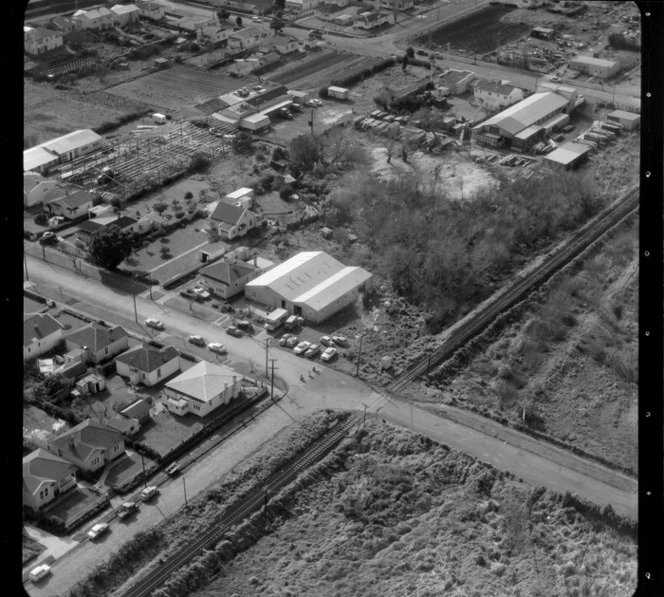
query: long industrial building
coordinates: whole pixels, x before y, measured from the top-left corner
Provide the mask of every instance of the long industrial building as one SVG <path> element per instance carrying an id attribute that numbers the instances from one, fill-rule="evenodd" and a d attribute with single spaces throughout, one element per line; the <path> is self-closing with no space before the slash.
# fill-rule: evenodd
<path id="1" fill-rule="evenodd" d="M 373 275 L 359 267 L 345 266 L 334 258 L 321 251 L 301 252 L 245 285 L 245 296 L 270 308 L 284 308 L 290 313 L 300 316 L 313 323 L 321 323 L 340 310 L 356 301 L 359 295 L 370 290 L 373 282 Z"/>
<path id="2" fill-rule="evenodd" d="M 508 147 L 517 151 L 526 152 L 546 134 L 564 127 L 569 121 L 569 113 L 576 105 L 577 100 L 575 91 L 569 98 L 554 92 L 542 92 L 536 93 L 472 128 L 473 136 L 477 142 L 496 147 Z"/>
<path id="3" fill-rule="evenodd" d="M 24 172 L 45 172 L 57 164 L 67 162 L 101 149 L 104 143 L 103 137 L 88 129 L 82 129 L 40 144 L 23 152 Z"/>

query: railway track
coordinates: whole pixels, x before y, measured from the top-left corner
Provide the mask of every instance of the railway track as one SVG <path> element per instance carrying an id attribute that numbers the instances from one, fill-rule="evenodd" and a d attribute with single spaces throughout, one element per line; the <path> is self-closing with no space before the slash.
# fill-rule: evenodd
<path id="1" fill-rule="evenodd" d="M 199 552 L 216 544 L 231 528 L 262 508 L 268 502 L 269 496 L 274 495 L 281 489 L 289 484 L 304 470 L 327 455 L 347 434 L 362 418 L 360 414 L 353 414 L 346 421 L 337 423 L 320 439 L 288 465 L 272 475 L 259 487 L 255 488 L 245 499 L 233 505 L 220 521 L 194 541 L 169 557 L 156 569 L 119 596 L 122 597 L 147 597 L 154 590 L 163 585 L 170 574 L 192 560 Z"/>
<path id="2" fill-rule="evenodd" d="M 557 271 L 577 256 L 591 244 L 638 207 L 639 195 L 638 187 L 627 192 L 619 204 L 607 210 L 588 226 L 579 232 L 563 247 L 555 252 L 539 267 L 517 282 L 506 292 L 488 305 L 483 310 L 452 333 L 439 348 L 419 361 L 385 389 L 388 394 L 396 394 L 413 380 L 433 368 L 438 366 L 448 359 L 467 342 L 483 330 L 501 313 L 512 307 L 548 279 Z"/>

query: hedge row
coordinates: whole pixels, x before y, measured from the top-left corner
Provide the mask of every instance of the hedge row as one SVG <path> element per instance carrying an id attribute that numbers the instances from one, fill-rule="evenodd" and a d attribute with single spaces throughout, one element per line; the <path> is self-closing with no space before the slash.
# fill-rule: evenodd
<path id="1" fill-rule="evenodd" d="M 395 59 L 390 57 L 379 62 L 368 68 L 353 72 L 346 76 L 339 79 L 335 79 L 331 81 L 329 86 L 335 86 L 344 87 L 349 86 L 355 83 L 387 69 L 395 64 Z"/>
<path id="2" fill-rule="evenodd" d="M 105 134 L 116 129 L 125 124 L 149 114 L 152 111 L 140 110 L 122 115 L 114 120 L 104 122 L 93 130 L 98 134 Z"/>

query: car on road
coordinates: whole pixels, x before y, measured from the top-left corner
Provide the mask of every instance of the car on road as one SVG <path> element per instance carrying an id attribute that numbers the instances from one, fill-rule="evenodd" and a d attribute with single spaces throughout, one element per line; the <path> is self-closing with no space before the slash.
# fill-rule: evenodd
<path id="1" fill-rule="evenodd" d="M 333 335 L 332 339 L 335 345 L 342 347 L 347 347 L 348 345 L 348 341 L 346 337 L 339 335 Z"/>
<path id="2" fill-rule="evenodd" d="M 256 23 L 261 23 L 262 21 L 261 17 L 253 16 L 251 20 Z"/>
<path id="3" fill-rule="evenodd" d="M 293 350 L 296 355 L 301 355 L 305 353 L 309 348 L 311 345 L 311 343 L 307 341 L 301 341 Z"/>
<path id="4" fill-rule="evenodd" d="M 109 531 L 110 527 L 109 527 L 108 523 L 103 522 L 94 525 L 91 530 L 87 534 L 91 540 L 95 540 L 104 534 Z"/>
<path id="5" fill-rule="evenodd" d="M 314 358 L 320 351 L 320 345 L 316 344 L 311 344 L 304 354 L 305 358 Z"/>
<path id="6" fill-rule="evenodd" d="M 556 76 L 550 78 L 551 82 L 557 83 L 560 82 L 560 78 Z"/>
<path id="7" fill-rule="evenodd" d="M 242 337 L 243 335 L 239 328 L 233 325 L 232 325 L 227 328 L 226 329 L 226 333 L 227 333 L 232 336 L 237 337 Z"/>
<path id="8" fill-rule="evenodd" d="M 155 329 L 162 330 L 164 329 L 164 324 L 159 320 L 155 318 L 149 318 L 145 320 L 145 325 L 149 327 L 151 327 Z"/>
<path id="9" fill-rule="evenodd" d="M 45 245 L 54 244 L 58 242 L 58 237 L 54 232 L 50 231 L 45 231 L 42 235 L 39 240 L 40 244 Z"/>
<path id="10" fill-rule="evenodd" d="M 324 346 L 329 347 L 334 346 L 334 342 L 330 336 L 322 336 L 319 341 Z"/>
<path id="11" fill-rule="evenodd" d="M 225 354 L 227 351 L 224 345 L 220 343 L 216 342 L 212 342 L 207 345 L 207 348 L 211 351 L 220 354 Z"/>
<path id="12" fill-rule="evenodd" d="M 46 576 L 51 572 L 51 567 L 45 564 L 43 564 L 34 568 L 30 571 L 29 576 L 30 580 L 34 583 L 38 582 L 40 580 Z"/>
<path id="13" fill-rule="evenodd" d="M 286 344 L 289 338 L 295 337 L 294 334 L 286 333 L 281 336 L 278 342 L 279 346 L 286 346 Z"/>
<path id="14" fill-rule="evenodd" d="M 288 348 L 292 348 L 296 346 L 299 342 L 299 337 L 297 336 L 293 336 L 289 338 L 288 338 L 286 342 L 286 347 Z"/>
<path id="15" fill-rule="evenodd" d="M 155 486 L 149 486 L 144 488 L 140 495 L 141 495 L 142 501 L 146 502 L 152 499 L 157 496 L 160 492 L 159 488 Z"/>
<path id="16" fill-rule="evenodd" d="M 205 341 L 203 337 L 199 335 L 189 335 L 187 339 L 188 342 L 193 344 L 197 346 L 203 346 L 205 345 Z"/>
<path id="17" fill-rule="evenodd" d="M 122 519 L 127 517 L 138 510 L 138 503 L 131 501 L 125 501 L 118 509 L 118 518 Z"/>
<path id="18" fill-rule="evenodd" d="M 178 474 L 180 471 L 180 465 L 177 463 L 172 463 L 172 464 L 168 466 L 165 470 L 166 474 L 170 476 L 174 476 Z"/>
<path id="19" fill-rule="evenodd" d="M 327 348 L 323 352 L 321 356 L 321 360 L 328 362 L 332 360 L 338 353 L 337 354 L 337 349 L 331 346 Z"/>

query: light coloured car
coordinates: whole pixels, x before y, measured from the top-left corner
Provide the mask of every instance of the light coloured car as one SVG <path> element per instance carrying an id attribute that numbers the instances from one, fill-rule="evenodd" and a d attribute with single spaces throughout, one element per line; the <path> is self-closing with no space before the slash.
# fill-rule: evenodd
<path id="1" fill-rule="evenodd" d="M 304 356 L 308 358 L 314 358 L 320 351 L 320 345 L 316 344 L 311 344 L 309 348 L 305 352 Z"/>
<path id="2" fill-rule="evenodd" d="M 337 349 L 334 347 L 327 347 L 321 356 L 321 360 L 328 362 L 332 360 L 338 353 L 337 354 Z"/>
<path id="3" fill-rule="evenodd" d="M 330 336 L 322 336 L 320 339 L 320 344 L 327 347 L 334 346 L 334 342 Z"/>
<path id="4" fill-rule="evenodd" d="M 164 324 L 159 320 L 155 318 L 149 318 L 145 320 L 145 324 L 146 326 L 161 330 L 164 329 Z"/>
<path id="5" fill-rule="evenodd" d="M 38 581 L 46 576 L 51 572 L 51 567 L 45 564 L 42 564 L 32 569 L 29 574 L 30 580 L 34 583 L 38 582 Z"/>
<path id="6" fill-rule="evenodd" d="M 193 290 L 197 295 L 204 299 L 206 299 L 210 297 L 210 293 L 203 288 L 201 287 L 194 287 Z"/>
<path id="7" fill-rule="evenodd" d="M 309 348 L 311 345 L 311 343 L 307 341 L 301 341 L 293 350 L 296 355 L 301 355 L 305 353 Z"/>
<path id="8" fill-rule="evenodd" d="M 348 346 L 348 341 L 346 337 L 339 335 L 335 335 L 331 337 L 333 341 L 337 346 L 345 347 Z"/>
<path id="9" fill-rule="evenodd" d="M 93 526 L 91 530 L 87 534 L 91 540 L 95 540 L 104 534 L 109 531 L 109 527 L 108 523 L 102 522 L 104 523 L 99 523 Z"/>
<path id="10" fill-rule="evenodd" d="M 220 354 L 225 354 L 227 351 L 224 345 L 220 343 L 216 342 L 213 342 L 208 344 L 208 349 L 213 352 Z"/>
<path id="11" fill-rule="evenodd" d="M 203 337 L 199 335 L 190 335 L 192 336 L 188 336 L 187 340 L 191 343 L 198 346 L 203 346 L 205 345 L 205 341 Z"/>
<path id="12" fill-rule="evenodd" d="M 141 499 L 144 501 L 148 501 L 157 496 L 160 492 L 159 488 L 155 486 L 149 486 L 144 488 L 141 494 Z"/>
<path id="13" fill-rule="evenodd" d="M 134 512 L 138 510 L 138 504 L 132 501 L 126 501 L 119 507 L 118 511 L 118 515 L 120 519 L 122 519 L 130 515 Z"/>
<path id="14" fill-rule="evenodd" d="M 299 342 L 299 337 L 294 335 L 287 339 L 286 343 L 286 347 L 288 348 L 292 348 L 296 346 Z"/>

